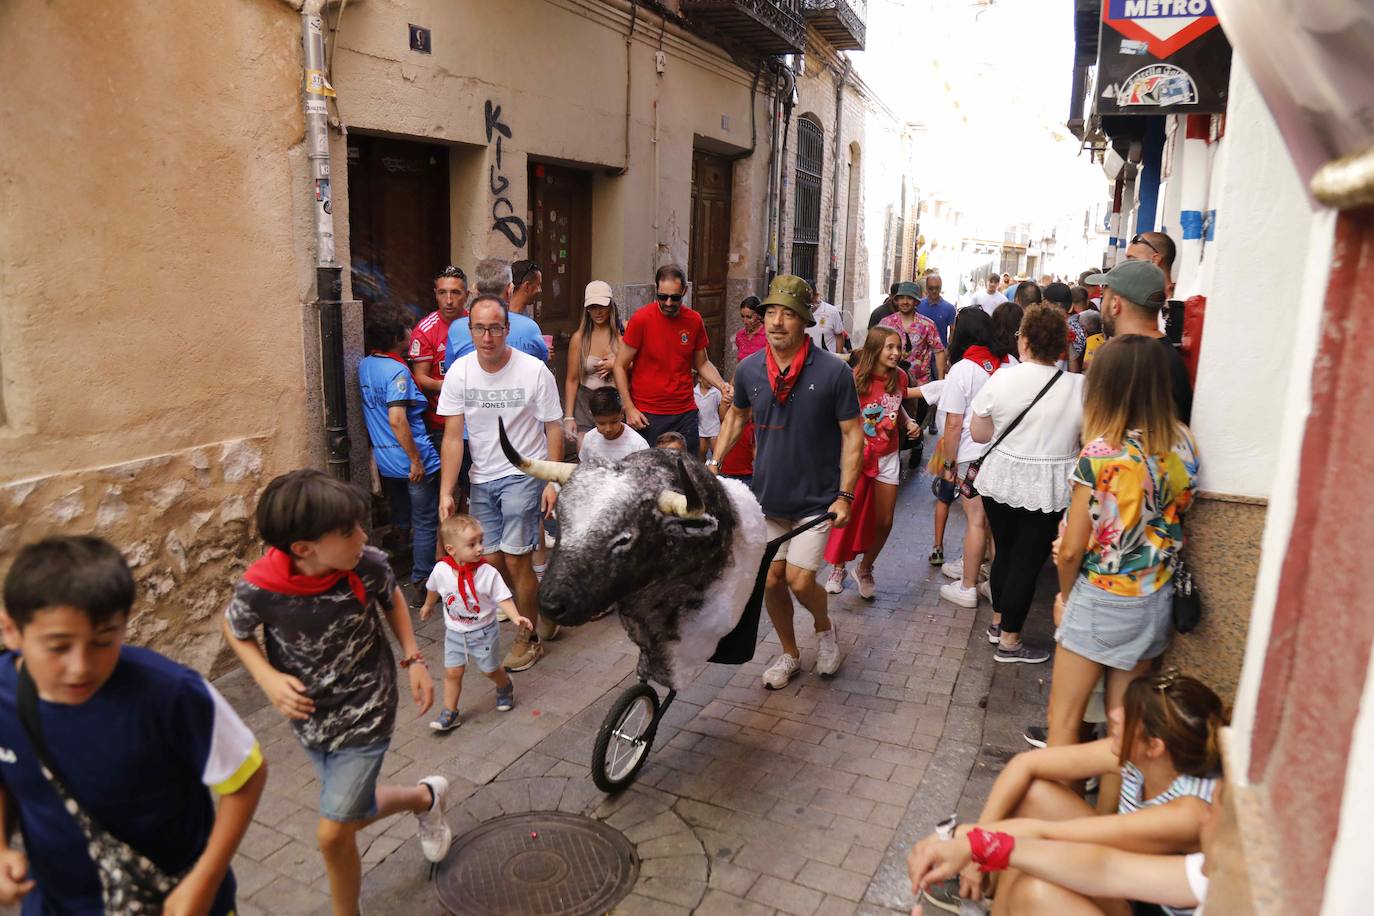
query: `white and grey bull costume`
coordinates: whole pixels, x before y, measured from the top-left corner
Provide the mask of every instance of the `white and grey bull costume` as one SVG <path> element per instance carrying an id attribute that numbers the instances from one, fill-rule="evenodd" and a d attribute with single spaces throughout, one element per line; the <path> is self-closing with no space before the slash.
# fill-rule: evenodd
<path id="1" fill-rule="evenodd" d="M 674 689 L 684 688 L 701 665 L 717 654 L 718 642 L 735 631 L 755 590 L 767 541 L 763 512 L 749 488 L 737 481 L 717 478 L 695 459 L 684 458 L 680 452 L 658 449 L 642 450 L 614 464 L 598 459 L 578 464 L 524 458 L 514 449 L 500 425 L 500 443 L 510 463 L 528 475 L 562 485 L 557 507 L 560 535 L 539 588 L 539 610 L 550 622 L 578 626 L 616 605 L 626 633 L 640 649 L 639 676 Z M 752 629 L 733 651 L 753 654 Z"/>

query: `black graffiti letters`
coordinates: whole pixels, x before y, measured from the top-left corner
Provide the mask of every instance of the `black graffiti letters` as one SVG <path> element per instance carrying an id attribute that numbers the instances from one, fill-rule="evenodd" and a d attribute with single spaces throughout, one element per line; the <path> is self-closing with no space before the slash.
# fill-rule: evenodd
<path id="1" fill-rule="evenodd" d="M 502 165 L 502 139 L 513 139 L 512 129 L 501 121 L 501 107 L 487 99 L 484 108 L 485 135 L 489 145 L 495 142 L 495 164 L 489 168 L 489 189 L 494 198 L 492 206 L 492 231 L 500 232 L 517 248 L 523 248 L 527 244 L 528 234 L 526 223 L 516 215 L 514 207 L 506 192 L 510 186 L 510 179 L 500 172 Z M 503 215 L 499 213 L 502 209 L 507 212 Z"/>

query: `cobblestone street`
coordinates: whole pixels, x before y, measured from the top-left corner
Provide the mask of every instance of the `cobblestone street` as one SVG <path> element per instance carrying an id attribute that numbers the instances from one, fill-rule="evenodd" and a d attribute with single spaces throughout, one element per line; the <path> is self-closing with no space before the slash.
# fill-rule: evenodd
<path id="1" fill-rule="evenodd" d="M 614 798 L 595 788 L 588 771 L 595 732 L 619 689 L 634 682 L 635 649 L 612 616 L 563 634 L 534 669 L 515 675 L 518 706 L 508 715 L 495 712 L 493 691 L 483 677 L 467 678 L 462 728 L 439 738 L 403 704 L 383 777 L 402 784 L 436 772 L 451 780 L 449 820 L 456 836 L 498 814 L 556 810 L 593 816 L 620 830 L 635 844 L 642 863 L 637 886 L 615 911 L 628 914 L 675 913 L 828 914 L 909 912 L 912 902 L 904 864 L 909 846 L 952 810 L 975 816 L 1000 766 L 1023 746 L 1021 729 L 1043 719 L 1050 665 L 995 665 L 983 632 L 991 614 L 986 602 L 975 612 L 940 601 L 941 572 L 930 564 L 932 498 L 924 475 L 904 484 L 893 535 L 877 565 L 877 600 L 862 602 L 850 580 L 844 594 L 830 600 L 846 659 L 837 678 L 826 681 L 811 673 L 815 639 L 803 637 L 803 674 L 782 691 L 765 691 L 759 675 L 779 647 L 765 619 L 758 657 L 744 667 L 708 666 L 671 706 L 636 785 Z M 318 783 L 288 727 L 241 670 L 216 682 L 257 731 L 272 769 L 266 794 L 236 862 L 242 914 L 327 913 L 327 885 L 314 837 Z M 368 913 L 442 913 L 409 816 L 391 819 L 364 831 L 364 905 Z M 1051 582 L 1045 578 L 1026 633 L 1033 643 L 1049 644 Z M 436 619 L 420 627 L 421 644 L 438 672 L 442 623 Z M 954 512 L 946 539 L 946 554 L 958 556 L 963 515 Z M 809 616 L 799 609 L 798 632 L 810 635 Z"/>

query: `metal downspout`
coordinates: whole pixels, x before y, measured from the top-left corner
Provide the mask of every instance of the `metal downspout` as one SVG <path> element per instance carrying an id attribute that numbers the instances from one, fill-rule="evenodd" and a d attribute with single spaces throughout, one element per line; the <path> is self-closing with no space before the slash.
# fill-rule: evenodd
<path id="1" fill-rule="evenodd" d="M 302 9 L 301 18 L 305 63 L 303 95 L 307 147 L 312 183 L 316 252 L 316 291 L 320 325 L 321 383 L 324 404 L 328 472 L 337 479 L 348 480 L 350 476 L 349 455 L 351 446 L 347 425 L 342 307 L 342 267 L 336 260 L 331 192 L 331 166 L 329 149 L 327 97 L 334 94 L 325 76 L 326 64 L 322 12 L 325 0 L 308 0 Z"/>
<path id="2" fill-rule="evenodd" d="M 841 139 L 843 91 L 852 68 L 852 61 L 846 56 L 844 69 L 836 85 L 835 94 L 835 108 L 834 139 L 832 159 L 832 201 L 829 233 L 830 255 L 830 266 L 828 280 L 827 301 L 835 303 L 838 269 L 838 261 L 836 253 L 836 228 L 838 217 L 838 194 Z"/>

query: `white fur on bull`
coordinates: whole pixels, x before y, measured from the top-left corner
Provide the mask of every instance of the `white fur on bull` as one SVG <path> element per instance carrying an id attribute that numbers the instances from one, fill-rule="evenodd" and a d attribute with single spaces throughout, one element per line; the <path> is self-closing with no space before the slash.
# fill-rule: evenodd
<path id="1" fill-rule="evenodd" d="M 636 453 L 613 465 L 597 459 L 577 466 L 525 459 L 514 451 L 500 428 L 502 444 L 511 463 L 532 476 L 564 482 L 557 507 L 561 533 L 540 586 L 540 611 L 555 623 L 577 625 L 616 604 L 622 624 L 640 650 L 639 674 L 653 682 L 676 688 L 684 686 L 740 619 L 755 583 L 767 539 L 762 510 L 749 489 L 737 481 L 716 479 L 697 460 L 656 448 Z"/>

